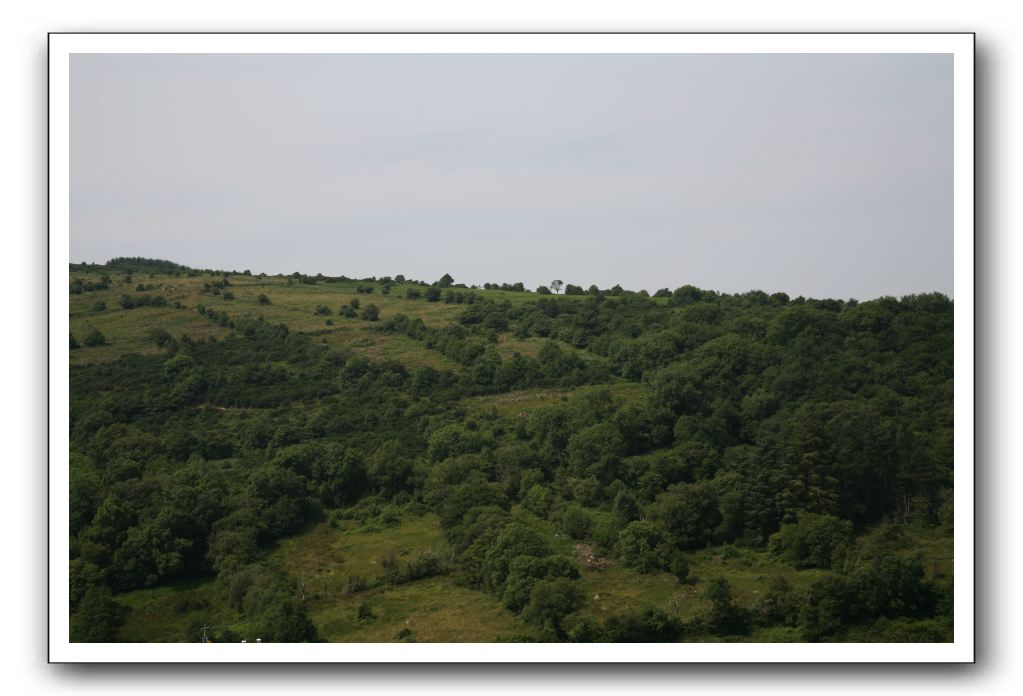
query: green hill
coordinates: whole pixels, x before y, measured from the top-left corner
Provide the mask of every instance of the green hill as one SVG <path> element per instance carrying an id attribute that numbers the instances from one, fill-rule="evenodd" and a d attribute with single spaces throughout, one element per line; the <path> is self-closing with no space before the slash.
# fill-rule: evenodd
<path id="1" fill-rule="evenodd" d="M 188 641 L 211 640 L 446 641 L 948 641 L 952 639 L 952 301 L 938 293 L 859 302 L 749 293 L 733 296 L 686 286 L 649 297 L 644 293 L 571 286 L 571 295 L 539 294 L 509 284 L 471 288 L 386 278 L 272 276 L 197 270 L 166 261 L 123 257 L 102 265 L 71 264 L 69 281 L 71 428 L 71 616 L 73 640 Z"/>

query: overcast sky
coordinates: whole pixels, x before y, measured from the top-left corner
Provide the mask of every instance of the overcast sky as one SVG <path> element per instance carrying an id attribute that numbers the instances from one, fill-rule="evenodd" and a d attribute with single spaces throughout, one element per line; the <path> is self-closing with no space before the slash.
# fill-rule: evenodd
<path id="1" fill-rule="evenodd" d="M 688 283 L 729 293 L 754 289 L 817 297 L 861 298 L 929 291 L 953 292 L 953 88 L 951 55 L 76 55 L 71 60 L 71 261 L 102 262 L 114 256 L 156 256 L 199 267 L 354 276 L 395 274 L 433 281 L 446 272 L 465 284 L 522 281 L 532 288 L 556 278 L 576 284 L 651 290 Z"/>

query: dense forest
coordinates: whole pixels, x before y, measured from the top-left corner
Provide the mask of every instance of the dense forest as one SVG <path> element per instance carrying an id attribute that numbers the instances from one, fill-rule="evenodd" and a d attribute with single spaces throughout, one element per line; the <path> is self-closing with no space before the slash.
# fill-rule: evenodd
<path id="1" fill-rule="evenodd" d="M 70 587 L 72 640 L 434 640 L 597 641 L 952 641 L 953 301 L 939 293 L 855 302 L 761 293 L 725 294 L 689 286 L 649 293 L 555 283 L 530 292 L 517 282 L 467 287 L 446 275 L 437 282 L 199 270 L 152 259 L 121 258 L 104 265 L 70 265 Z"/>

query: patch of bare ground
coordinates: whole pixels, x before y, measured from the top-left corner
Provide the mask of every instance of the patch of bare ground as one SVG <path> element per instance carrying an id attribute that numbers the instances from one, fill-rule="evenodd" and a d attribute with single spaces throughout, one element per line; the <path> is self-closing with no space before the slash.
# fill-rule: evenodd
<path id="1" fill-rule="evenodd" d="M 579 543 L 574 546 L 574 553 L 583 565 L 586 570 L 605 570 L 615 563 L 610 559 L 597 555 L 591 544 Z"/>

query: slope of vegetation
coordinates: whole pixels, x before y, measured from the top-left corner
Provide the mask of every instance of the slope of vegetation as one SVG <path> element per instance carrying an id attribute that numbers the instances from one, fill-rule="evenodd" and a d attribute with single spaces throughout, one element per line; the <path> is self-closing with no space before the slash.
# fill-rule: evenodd
<path id="1" fill-rule="evenodd" d="M 527 291 L 517 283 L 466 289 L 447 276 L 432 284 L 397 277 L 360 279 L 200 271 L 168 262 L 135 258 L 70 267 L 71 628 L 73 640 L 460 641 L 948 641 L 952 639 L 952 301 L 937 294 L 854 302 L 750 293 L 730 296 L 687 286 L 654 294 L 565 286 L 572 294 Z"/>

